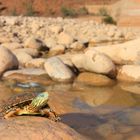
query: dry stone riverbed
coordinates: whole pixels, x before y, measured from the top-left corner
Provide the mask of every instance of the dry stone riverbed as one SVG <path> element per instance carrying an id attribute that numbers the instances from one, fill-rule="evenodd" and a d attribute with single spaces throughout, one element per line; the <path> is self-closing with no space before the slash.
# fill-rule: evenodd
<path id="1" fill-rule="evenodd" d="M 29 94 L 35 92 L 39 93 L 45 91 L 49 91 L 49 102 L 62 119 L 61 121 L 56 123 L 48 119 L 42 117 L 28 116 L 13 117 L 7 120 L 0 119 L 0 139 L 3 140 L 53 140 L 136 140 L 140 140 L 140 80 L 140 46 L 139 48 L 140 39 L 135 32 L 127 29 L 125 30 L 120 29 L 116 26 L 101 24 L 91 20 L 87 21 L 84 21 L 76 19 L 65 19 L 61 17 L 56 18 L 30 17 L 18 16 L 20 17 L 8 17 L 0 16 L 0 23 L 0 101 L 1 104 L 11 97 L 24 93 L 28 93 Z"/>

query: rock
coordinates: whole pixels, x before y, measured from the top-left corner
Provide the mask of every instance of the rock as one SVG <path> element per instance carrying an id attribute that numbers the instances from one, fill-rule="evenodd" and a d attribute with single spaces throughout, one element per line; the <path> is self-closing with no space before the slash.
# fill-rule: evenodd
<path id="1" fill-rule="evenodd" d="M 61 59 L 63 62 L 65 64 L 71 67 L 75 67 L 74 66 L 71 60 L 71 59 L 73 56 L 73 55 L 69 53 L 64 53 L 66 54 L 58 55 L 56 56 Z"/>
<path id="2" fill-rule="evenodd" d="M 14 140 L 28 140 L 26 139 L 35 140 L 40 140 L 44 139 L 49 140 L 55 139 L 53 140 L 84 140 L 86 139 L 76 132 L 71 128 L 61 123 L 56 123 L 45 118 L 33 117 L 14 117 L 16 118 L 12 118 L 9 120 L 0 120 L 0 138 L 4 140 L 7 140 L 12 138 Z M 17 132 L 18 129 L 18 134 Z M 14 128 L 13 126 L 14 124 Z"/>
<path id="3" fill-rule="evenodd" d="M 47 86 L 54 85 L 55 82 L 51 80 L 49 76 L 48 76 L 45 71 L 45 74 L 43 70 L 35 70 L 35 72 L 33 68 L 31 72 L 31 68 L 30 70 L 20 71 L 16 71 L 12 72 L 11 70 L 8 74 L 7 72 L 7 75 L 2 79 L 6 80 L 6 84 L 8 80 L 9 81 L 10 81 L 14 79 L 16 82 L 17 84 L 17 82 L 22 83 L 39 83 L 40 85 L 44 85 L 39 87 L 41 88 L 37 88 L 39 89 L 35 91 L 38 92 L 40 92 L 45 90 L 44 87 L 42 86 Z M 25 89 L 16 87 L 15 88 L 13 87 L 14 92 L 21 93 L 25 92 Z M 35 90 L 33 89 L 31 90 L 30 91 L 30 92 L 34 92 Z M 27 92 L 29 91 L 28 89 Z"/>
<path id="4" fill-rule="evenodd" d="M 47 59 L 44 65 L 46 71 L 49 76 L 53 79 L 57 81 L 61 81 L 65 82 L 70 81 L 74 78 L 74 73 L 62 62 L 59 58 L 55 57 L 50 57 L 52 58 Z"/>
<path id="5" fill-rule="evenodd" d="M 140 60 L 139 53 L 140 55 L 140 50 L 139 43 L 140 45 L 140 40 L 139 38 L 131 41 L 129 41 L 125 43 L 113 45 L 107 46 L 95 47 L 94 49 L 99 52 L 102 53 L 103 53 L 110 57 L 114 63 L 122 65 L 125 64 L 139 64 Z"/>
<path id="6" fill-rule="evenodd" d="M 57 34 L 63 31 L 63 30 L 62 26 L 58 25 L 51 25 L 49 28 L 52 33 Z"/>
<path id="7" fill-rule="evenodd" d="M 9 35 L 2 34 L 1 36 L 0 34 L 0 43 L 10 43 L 11 41 L 10 37 L 9 36 Z"/>
<path id="8" fill-rule="evenodd" d="M 60 44 L 68 46 L 73 43 L 74 40 L 73 37 L 71 37 L 68 33 L 62 32 L 58 35 L 58 38 L 57 43 Z"/>
<path id="9" fill-rule="evenodd" d="M 85 55 L 81 53 L 82 54 L 76 54 L 72 57 L 71 58 L 72 63 L 80 70 L 80 69 L 84 69 L 83 62 L 84 64 L 84 59 Z"/>
<path id="10" fill-rule="evenodd" d="M 113 37 L 115 35 L 116 29 L 114 28 L 110 28 L 108 32 L 107 31 L 107 35 L 110 37 Z"/>
<path id="11" fill-rule="evenodd" d="M 91 49 L 92 50 L 89 50 L 85 52 L 85 56 L 86 60 L 85 61 L 84 68 L 90 71 L 96 72 L 97 73 L 108 74 L 112 72 L 115 72 L 115 66 L 111 59 L 107 56 L 101 53 L 99 53 Z"/>
<path id="12" fill-rule="evenodd" d="M 124 82 L 126 83 L 121 83 L 119 84 L 120 88 L 124 90 L 125 91 L 126 91 L 136 94 L 140 94 L 140 84 L 138 83 L 130 83 L 126 82 L 128 83 Z"/>
<path id="13" fill-rule="evenodd" d="M 65 52 L 65 46 L 63 45 L 56 45 L 56 46 L 51 48 L 49 52 L 49 56 L 53 56 L 57 55 L 62 54 Z"/>
<path id="14" fill-rule="evenodd" d="M 55 37 L 49 37 L 45 38 L 45 41 L 44 42 L 48 48 L 52 48 L 56 46 L 57 42 L 56 44 L 56 40 Z"/>
<path id="15" fill-rule="evenodd" d="M 15 54 L 19 62 L 19 64 L 23 66 L 28 62 L 33 59 L 28 53 L 22 52 L 17 52 L 19 53 Z"/>
<path id="16" fill-rule="evenodd" d="M 32 56 L 33 57 L 38 57 L 40 55 L 38 50 L 33 48 L 23 48 L 19 49 L 12 50 L 12 52 L 16 55 L 17 53 L 21 53 L 24 52 Z"/>
<path id="17" fill-rule="evenodd" d="M 129 31 L 130 32 L 126 32 L 125 36 L 125 40 L 130 40 L 135 38 L 135 34 Z"/>
<path id="18" fill-rule="evenodd" d="M 84 44 L 83 44 L 79 42 L 75 42 L 71 44 L 69 48 L 75 51 L 77 51 L 81 50 L 85 48 Z"/>
<path id="19" fill-rule="evenodd" d="M 99 73 L 104 74 L 110 74 L 108 73 L 115 75 L 115 66 L 114 64 L 109 57 L 103 54 L 98 52 L 93 49 L 89 49 L 89 50 L 84 53 L 86 54 L 75 55 L 72 59 L 73 64 L 78 68 L 82 68 L 86 70 L 87 71 Z"/>
<path id="20" fill-rule="evenodd" d="M 114 81 L 109 78 L 106 76 L 98 74 L 86 72 L 82 72 L 84 73 L 80 73 L 78 77 L 76 78 L 75 83 L 86 85 L 95 86 L 110 86 L 114 84 Z"/>
<path id="21" fill-rule="evenodd" d="M 123 38 L 124 36 L 122 31 L 117 31 L 115 34 L 114 38 L 116 39 L 114 40 L 118 40 L 119 38 Z"/>
<path id="22" fill-rule="evenodd" d="M 34 58 L 36 59 L 31 59 L 31 60 L 25 63 L 25 67 L 39 68 L 44 68 L 44 64 L 46 60 L 47 59 L 41 58 Z"/>
<path id="23" fill-rule="evenodd" d="M 140 75 L 139 71 L 140 69 L 140 65 L 123 65 L 119 70 L 118 72 L 117 79 L 121 81 L 130 82 L 140 82 Z"/>
<path id="24" fill-rule="evenodd" d="M 9 50 L 13 50 L 21 48 L 23 48 L 22 44 L 20 44 L 16 42 L 12 42 L 10 43 L 3 43 L 2 46 L 8 48 Z"/>
<path id="25" fill-rule="evenodd" d="M 27 48 L 33 48 L 39 50 L 43 47 L 43 44 L 41 40 L 35 38 L 35 37 L 32 37 L 28 38 L 25 42 L 25 43 L 24 47 Z"/>
<path id="26" fill-rule="evenodd" d="M 46 74 L 46 71 L 42 69 L 36 68 L 22 68 L 24 69 L 14 70 L 8 71 L 3 74 L 3 77 L 7 77 L 13 74 L 18 74 L 31 75 L 41 75 Z M 27 78 L 26 77 L 26 79 L 27 79 Z"/>
<path id="27" fill-rule="evenodd" d="M 140 138 L 140 134 L 135 135 L 129 136 L 128 140 L 139 140 Z"/>
<path id="28" fill-rule="evenodd" d="M 18 63 L 19 65 L 17 58 L 16 57 L 11 51 L 4 47 L 0 46 L 0 58 L 1 56 L 0 63 L 0 75 L 4 74 L 2 73 L 4 72 L 11 69 L 17 69 L 18 67 Z"/>
<path id="29" fill-rule="evenodd" d="M 91 41 L 91 42 L 100 43 L 106 42 L 110 41 L 110 37 L 109 37 L 104 34 L 99 34 L 98 36 L 94 37 Z"/>

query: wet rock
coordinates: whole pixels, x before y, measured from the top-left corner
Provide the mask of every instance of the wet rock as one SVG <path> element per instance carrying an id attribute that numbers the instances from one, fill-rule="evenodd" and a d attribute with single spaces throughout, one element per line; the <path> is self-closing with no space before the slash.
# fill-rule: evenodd
<path id="1" fill-rule="evenodd" d="M 54 84 L 54 80 L 53 82 L 46 73 L 41 75 L 38 75 L 34 73 L 32 75 L 30 74 L 26 74 L 16 73 L 12 73 L 14 74 L 10 74 L 2 79 L 4 79 L 4 80 L 8 81 L 13 79 L 17 81 L 18 82 L 34 82 L 39 83 L 43 85 L 48 86 Z"/>
<path id="2" fill-rule="evenodd" d="M 139 74 L 140 66 L 138 65 L 125 65 L 121 67 L 118 72 L 117 79 L 121 81 L 130 82 L 140 82 L 140 72 Z"/>
<path id="3" fill-rule="evenodd" d="M 0 57 L 1 55 L 0 64 L 0 75 L 7 70 L 12 69 L 17 69 L 18 67 L 18 61 L 16 57 L 11 51 L 4 47 L 0 46 Z"/>
<path id="4" fill-rule="evenodd" d="M 57 81 L 64 81 L 62 82 L 71 81 L 74 77 L 74 73 L 62 62 L 59 58 L 55 57 L 50 57 L 52 58 L 47 59 L 44 65 L 46 71 L 49 76 L 53 79 Z"/>
<path id="5" fill-rule="evenodd" d="M 35 117 L 15 117 L 17 118 L 12 118 L 7 121 L 8 120 L 0 120 L 0 138 L 4 139 L 2 140 L 7 140 L 12 138 L 14 140 L 24 140 L 28 139 L 33 140 L 41 140 L 45 139 L 50 140 L 54 139 L 55 140 L 60 140 L 64 139 L 71 140 L 85 140 L 87 139 L 83 137 L 72 129 L 65 125 L 61 123 L 56 123 L 47 119 L 43 118 Z M 18 129 L 18 134 L 17 132 Z"/>
<path id="6" fill-rule="evenodd" d="M 86 72 L 80 74 L 78 74 L 80 75 L 76 78 L 75 83 L 80 84 L 88 85 L 93 86 L 110 86 L 114 84 L 114 81 L 109 78 L 106 76 L 98 74 Z"/>

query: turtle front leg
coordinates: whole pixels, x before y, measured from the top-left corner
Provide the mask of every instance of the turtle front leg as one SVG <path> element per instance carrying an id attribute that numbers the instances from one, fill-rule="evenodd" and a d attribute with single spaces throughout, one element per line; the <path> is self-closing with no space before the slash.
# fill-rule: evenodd
<path id="1" fill-rule="evenodd" d="M 16 112 L 17 114 L 17 110 L 18 112 L 20 108 L 15 108 L 17 109 L 14 109 L 10 111 L 4 115 L 4 119 L 8 119 L 9 117 L 13 117 L 17 115 Z"/>
<path id="2" fill-rule="evenodd" d="M 41 115 L 44 116 L 45 116 L 54 121 L 59 121 L 60 119 L 60 118 L 56 113 L 56 112 L 51 109 L 47 108 L 40 110 Z"/>

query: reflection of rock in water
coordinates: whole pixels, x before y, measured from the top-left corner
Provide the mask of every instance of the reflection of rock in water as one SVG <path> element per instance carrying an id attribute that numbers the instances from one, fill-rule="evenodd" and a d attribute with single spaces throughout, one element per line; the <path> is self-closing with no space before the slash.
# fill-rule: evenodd
<path id="1" fill-rule="evenodd" d="M 114 113 L 109 113 L 105 115 L 95 115 L 92 113 L 93 114 L 77 113 L 73 113 L 62 115 L 62 122 L 68 125 L 73 128 L 77 131 L 84 135 L 88 136 L 93 140 L 125 140 L 128 138 L 130 139 L 128 140 L 133 140 L 133 138 L 137 136 L 137 139 L 135 140 L 139 140 L 140 138 L 139 131 L 140 133 L 140 117 L 139 119 L 140 113 L 140 108 L 131 108 L 123 111 L 119 111 Z"/>
<path id="2" fill-rule="evenodd" d="M 112 118 L 116 119 L 117 120 L 121 123 L 123 123 L 129 125 L 133 125 L 140 126 L 140 107 L 136 107 L 134 108 L 130 108 L 123 111 L 117 112 L 113 114 L 112 113 Z"/>
<path id="3" fill-rule="evenodd" d="M 25 90 L 29 92 L 28 83 L 37 82 L 48 86 L 43 86 L 43 90 L 47 90 L 50 94 L 50 98 L 49 103 L 54 109 L 57 112 L 62 116 L 62 122 L 70 126 L 83 135 L 87 136 L 91 138 L 91 140 L 126 140 L 135 137 L 140 138 L 138 135 L 140 130 L 139 108 L 132 108 L 132 106 L 139 105 L 140 98 L 139 94 L 135 94 L 122 90 L 119 86 L 109 87 L 93 87 L 83 86 L 78 89 L 73 88 L 71 84 L 64 84 L 52 83 L 51 79 L 45 80 L 48 78 L 42 77 L 30 77 L 31 79 L 26 81 L 27 76 L 16 75 L 20 82 L 27 84 L 27 87 L 22 87 L 22 85 L 17 85 L 17 83 L 13 83 L 14 86 L 11 86 L 8 82 L 6 86 L 0 82 L 0 99 L 6 99 L 14 93 L 20 93 Z M 35 92 L 38 92 L 37 86 L 33 87 Z M 23 91 L 17 92 L 17 88 L 19 88 Z M 11 91 L 10 87 L 13 89 L 13 87 L 16 89 Z M 127 110 L 122 110 L 127 108 Z"/>
<path id="4" fill-rule="evenodd" d="M 80 133 L 84 135 L 88 136 L 93 139 L 98 140 L 100 140 L 102 137 L 101 136 L 97 134 L 95 130 L 96 126 L 100 125 L 105 122 L 106 122 L 105 120 L 93 114 L 76 113 L 75 113 L 68 113 L 70 114 L 66 114 L 61 116 L 62 118 L 62 122 L 68 125 L 73 128 Z"/>
<path id="5" fill-rule="evenodd" d="M 0 83 L 0 102 L 3 100 L 5 100 L 9 98 L 9 97 L 13 95 L 12 90 L 6 86 L 1 82 Z"/>
<path id="6" fill-rule="evenodd" d="M 126 107 L 135 105 L 137 104 L 137 100 L 133 97 L 131 93 L 130 93 L 122 90 L 118 87 L 92 87 L 84 89 L 83 89 L 76 92 L 74 93 L 78 96 L 79 94 L 79 98 L 83 100 L 86 103 L 91 106 L 92 106 L 96 107 L 94 106 L 106 105 Z"/>

